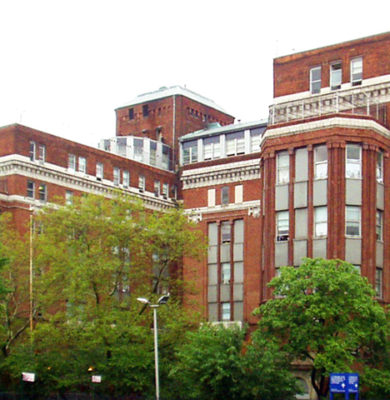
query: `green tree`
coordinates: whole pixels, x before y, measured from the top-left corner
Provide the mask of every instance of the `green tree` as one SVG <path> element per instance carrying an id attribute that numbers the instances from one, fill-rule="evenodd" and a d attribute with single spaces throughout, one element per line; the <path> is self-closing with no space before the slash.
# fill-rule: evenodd
<path id="1" fill-rule="evenodd" d="M 184 332 L 194 327 L 199 319 L 197 315 L 188 316 L 179 305 L 180 299 L 177 294 L 187 289 L 180 280 L 177 267 L 183 256 L 196 257 L 205 249 L 199 234 L 180 209 L 169 210 L 163 213 L 152 212 L 133 199 L 118 196 L 112 199 L 94 196 L 85 196 L 75 200 L 73 205 L 47 207 L 34 218 L 34 305 L 37 311 L 32 346 L 20 346 L 8 363 L 9 370 L 17 377 L 22 367 L 28 364 L 37 372 L 42 391 L 91 390 L 90 374 L 103 375 L 102 384 L 96 386 L 96 390 L 112 394 L 150 392 L 154 390 L 152 315 L 135 299 L 140 296 L 155 300 L 163 289 L 173 291 L 172 300 L 159 311 L 160 325 L 163 330 L 161 334 L 161 348 L 162 366 L 173 353 L 174 346 L 184 338 Z M 162 377 L 166 373 L 162 367 Z"/>
<path id="2" fill-rule="evenodd" d="M 339 260 L 306 259 L 299 268 L 285 267 L 281 269 L 281 275 L 270 282 L 269 286 L 274 289 L 274 298 L 258 308 L 256 313 L 261 317 L 256 335 L 269 340 L 274 340 L 280 349 L 291 355 L 292 360 L 304 360 L 311 364 L 311 382 L 319 397 L 325 396 L 328 390 L 328 377 L 331 372 L 371 371 L 382 366 L 384 350 L 388 344 L 389 332 L 388 315 L 385 310 L 375 299 L 375 292 L 365 278 L 361 277 L 352 265 Z M 363 384 L 370 386 L 370 382 L 363 375 Z"/>
<path id="3" fill-rule="evenodd" d="M 234 400 L 259 399 L 276 400 L 283 399 L 287 400 L 293 398 L 296 392 L 295 381 L 288 369 L 289 365 L 281 353 L 276 350 L 275 346 L 257 340 L 245 349 L 245 330 L 233 329 L 227 329 L 222 327 L 204 326 L 197 331 L 187 333 L 187 341 L 178 351 L 178 361 L 172 370 L 171 375 L 175 377 L 179 390 L 174 398 L 182 399 L 215 400 L 224 398 Z"/>

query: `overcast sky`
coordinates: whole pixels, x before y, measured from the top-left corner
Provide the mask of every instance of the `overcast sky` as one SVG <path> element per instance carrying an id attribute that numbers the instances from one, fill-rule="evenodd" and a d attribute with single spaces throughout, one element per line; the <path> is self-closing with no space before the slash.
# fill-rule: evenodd
<path id="1" fill-rule="evenodd" d="M 94 146 L 102 138 L 115 136 L 115 108 L 126 104 L 139 94 L 157 89 L 162 86 L 181 85 L 213 100 L 228 112 L 244 122 L 267 118 L 268 105 L 272 102 L 272 63 L 274 57 L 383 32 L 390 31 L 389 13 L 390 4 L 389 0 L 354 1 L 330 0 L 323 2 L 298 0 L 292 1 L 232 0 L 112 0 L 108 1 L 90 0 L 0 0 L 0 126 L 17 122 L 49 133 Z"/>

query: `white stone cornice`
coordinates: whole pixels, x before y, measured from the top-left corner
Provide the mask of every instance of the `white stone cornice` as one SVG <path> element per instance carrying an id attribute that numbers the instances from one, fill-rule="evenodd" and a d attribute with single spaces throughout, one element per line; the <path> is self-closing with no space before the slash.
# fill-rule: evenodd
<path id="1" fill-rule="evenodd" d="M 261 204 L 260 200 L 253 200 L 240 203 L 233 203 L 225 205 L 218 205 L 211 207 L 203 207 L 197 208 L 185 209 L 185 212 L 189 217 L 192 221 L 197 222 L 202 221 L 203 215 L 207 214 L 218 213 L 225 213 L 230 212 L 247 210 L 249 216 L 256 218 L 260 217 L 260 210 Z"/>
<path id="2" fill-rule="evenodd" d="M 276 128 L 269 127 L 262 138 L 262 142 L 269 138 L 292 135 L 296 134 L 325 129 L 338 127 L 356 129 L 367 129 L 372 130 L 388 138 L 390 137 L 390 131 L 386 128 L 375 121 L 370 119 L 341 117 L 334 117 L 332 118 L 325 118 L 314 121 L 309 121 L 300 123 L 296 123 L 281 127 L 274 127 Z"/>
<path id="3" fill-rule="evenodd" d="M 249 180 L 258 179 L 260 178 L 260 158 L 248 160 L 209 166 L 194 169 L 184 170 L 181 177 L 181 181 L 183 182 L 183 189 L 189 189 L 214 185 L 238 182 Z"/>
<path id="4" fill-rule="evenodd" d="M 95 176 L 88 175 L 73 171 L 53 164 L 34 162 L 25 157 L 16 154 L 0 157 L 0 177 L 4 177 L 14 175 L 19 175 L 64 187 L 70 190 L 75 190 L 83 192 L 111 197 L 118 191 L 125 194 L 139 198 L 143 201 L 146 207 L 155 210 L 161 210 L 175 207 L 175 202 L 170 199 L 165 199 L 161 197 L 157 197 L 152 193 L 147 191 L 140 193 L 138 188 L 126 188 L 114 185 L 112 181 L 106 180 L 98 181 Z M 27 204 L 31 204 L 32 199 L 22 196 L 17 196 L 17 200 Z M 15 201 L 10 199 L 15 196 L 7 196 L 9 201 Z"/>

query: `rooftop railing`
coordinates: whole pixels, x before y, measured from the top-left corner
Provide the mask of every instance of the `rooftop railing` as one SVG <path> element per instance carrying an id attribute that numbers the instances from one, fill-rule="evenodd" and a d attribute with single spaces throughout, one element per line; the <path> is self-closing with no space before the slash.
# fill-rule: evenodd
<path id="1" fill-rule="evenodd" d="M 388 82 L 370 85 L 355 86 L 348 89 L 343 89 L 324 94 L 314 94 L 300 99 L 278 103 L 270 106 L 269 111 L 269 125 L 272 125 L 297 120 L 303 120 L 325 115 L 340 113 L 346 113 L 372 116 L 382 123 L 386 123 L 386 109 L 385 104 L 390 102 L 390 81 Z"/>

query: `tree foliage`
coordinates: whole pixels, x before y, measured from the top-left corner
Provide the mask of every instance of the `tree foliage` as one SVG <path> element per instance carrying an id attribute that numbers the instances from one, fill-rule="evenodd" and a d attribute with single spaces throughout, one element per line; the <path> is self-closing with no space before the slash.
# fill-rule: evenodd
<path id="1" fill-rule="evenodd" d="M 325 395 L 328 389 L 327 378 L 331 372 L 339 372 L 366 371 L 373 371 L 383 366 L 383 355 L 389 339 L 389 325 L 387 312 L 375 299 L 375 293 L 370 284 L 348 263 L 338 260 L 306 259 L 299 268 L 283 267 L 280 276 L 273 279 L 269 285 L 274 291 L 274 298 L 259 308 L 256 312 L 261 318 L 257 335 L 276 342 L 279 348 L 291 355 L 292 359 L 310 362 L 312 383 L 318 395 Z M 363 375 L 363 384 L 370 385 L 370 381 Z"/>
<path id="2" fill-rule="evenodd" d="M 180 384 L 177 385 L 180 389 L 174 398 L 181 399 L 206 399 L 215 400 L 224 398 L 234 400 L 264 399 L 273 400 L 294 398 L 296 392 L 295 381 L 289 371 L 289 366 L 286 359 L 275 347 L 264 342 L 257 341 L 251 344 L 245 350 L 245 331 L 237 329 L 227 329 L 222 327 L 204 326 L 198 330 L 187 334 L 187 342 L 178 350 L 178 362 L 171 373 Z"/>

